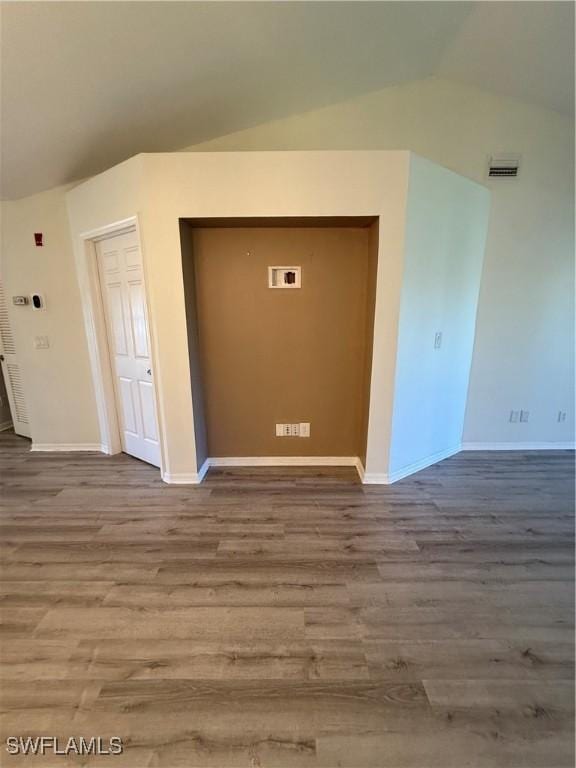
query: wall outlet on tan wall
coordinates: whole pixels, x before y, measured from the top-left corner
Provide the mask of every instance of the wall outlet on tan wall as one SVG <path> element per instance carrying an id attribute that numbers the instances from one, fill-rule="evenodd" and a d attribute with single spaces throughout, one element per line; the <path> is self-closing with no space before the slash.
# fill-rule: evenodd
<path id="1" fill-rule="evenodd" d="M 276 423 L 276 437 L 310 437 L 310 423 Z"/>

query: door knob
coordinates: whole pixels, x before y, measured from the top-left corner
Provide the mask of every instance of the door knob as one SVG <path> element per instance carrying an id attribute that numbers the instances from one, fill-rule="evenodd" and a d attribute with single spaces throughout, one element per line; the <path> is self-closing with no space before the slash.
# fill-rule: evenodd
<path id="1" fill-rule="evenodd" d="M 150 368 L 148 368 L 146 372 L 148 374 L 146 375 L 151 375 L 151 373 L 152 373 Z"/>

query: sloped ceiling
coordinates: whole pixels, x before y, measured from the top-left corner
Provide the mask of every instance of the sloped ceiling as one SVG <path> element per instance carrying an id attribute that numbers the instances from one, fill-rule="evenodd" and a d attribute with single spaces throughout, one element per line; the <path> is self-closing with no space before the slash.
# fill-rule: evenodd
<path id="1" fill-rule="evenodd" d="M 17 2 L 2 4 L 1 59 L 2 197 L 11 199 L 94 174 L 140 151 L 169 151 L 256 124 L 351 98 L 366 92 L 436 74 L 474 84 L 570 114 L 573 110 L 573 4 L 568 2 L 121 2 Z"/>
<path id="2" fill-rule="evenodd" d="M 436 70 L 437 75 L 458 80 L 511 97 L 535 103 L 550 109 L 572 115 L 574 111 L 574 4 L 570 2 L 484 2 L 479 4 L 463 23 L 454 39 L 447 47 Z"/>

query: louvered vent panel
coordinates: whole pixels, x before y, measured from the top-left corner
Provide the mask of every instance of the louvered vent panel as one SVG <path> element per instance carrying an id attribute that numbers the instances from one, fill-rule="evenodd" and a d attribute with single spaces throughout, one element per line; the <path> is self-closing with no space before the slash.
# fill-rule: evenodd
<path id="1" fill-rule="evenodd" d="M 14 363 L 8 362 L 6 366 L 9 380 L 13 395 L 17 421 L 27 424 L 28 422 L 28 417 L 19 366 Z"/>
<path id="2" fill-rule="evenodd" d="M 489 158 L 488 169 L 488 176 L 494 178 L 514 178 L 518 176 L 520 164 L 520 154 L 502 154 L 500 155 L 494 155 Z"/>
<path id="3" fill-rule="evenodd" d="M 516 167 L 511 168 L 502 166 L 490 166 L 489 177 L 516 177 L 518 174 L 518 168 Z"/>
<path id="4" fill-rule="evenodd" d="M 3 351 L 7 354 L 15 354 L 16 352 L 12 331 L 10 326 L 7 308 L 4 293 L 3 286 L 0 282 L 0 336 L 2 340 Z"/>

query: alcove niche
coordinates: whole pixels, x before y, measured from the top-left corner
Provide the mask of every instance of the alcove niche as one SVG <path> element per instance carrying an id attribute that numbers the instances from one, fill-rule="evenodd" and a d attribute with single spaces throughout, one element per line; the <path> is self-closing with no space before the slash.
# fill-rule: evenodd
<path id="1" fill-rule="evenodd" d="M 211 464 L 365 465 L 366 457 L 378 250 L 378 218 L 374 217 L 299 217 L 180 219 L 180 234 L 196 447 L 200 466 L 208 459 Z M 289 272 L 289 282 L 280 288 L 275 277 L 279 267 Z"/>
<path id="2" fill-rule="evenodd" d="M 129 225 L 137 230 L 141 247 L 150 335 L 150 362 L 159 435 L 161 475 L 167 483 L 199 483 L 210 465 L 228 460 L 355 462 L 364 483 L 390 483 L 459 451 L 461 447 L 490 200 L 488 189 L 408 151 L 186 152 L 139 155 L 67 191 L 67 204 L 83 307 L 102 451 L 120 451 L 114 440 L 114 403 L 106 373 L 106 354 L 98 340 L 98 301 L 91 290 L 94 238 Z M 269 267 L 294 268 L 289 288 L 268 288 Z M 275 424 L 310 423 L 310 437 L 276 437 Z M 214 299 L 207 303 L 206 279 L 214 283 Z"/>

